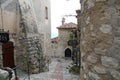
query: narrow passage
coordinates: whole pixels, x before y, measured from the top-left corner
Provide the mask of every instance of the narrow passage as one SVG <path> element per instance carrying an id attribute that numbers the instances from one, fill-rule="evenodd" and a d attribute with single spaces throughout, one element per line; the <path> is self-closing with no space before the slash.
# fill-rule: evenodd
<path id="1" fill-rule="evenodd" d="M 48 72 L 44 72 L 37 74 L 31 74 L 30 76 L 30 80 L 75 80 L 79 80 L 79 75 L 76 75 L 70 74 L 67 68 L 72 62 L 70 59 L 61 59 L 56 58 L 52 59 L 50 64 L 49 65 L 49 71 Z M 28 77 L 27 74 L 24 73 L 20 71 L 18 72 L 19 74 L 20 80 L 29 80 L 27 77 Z"/>

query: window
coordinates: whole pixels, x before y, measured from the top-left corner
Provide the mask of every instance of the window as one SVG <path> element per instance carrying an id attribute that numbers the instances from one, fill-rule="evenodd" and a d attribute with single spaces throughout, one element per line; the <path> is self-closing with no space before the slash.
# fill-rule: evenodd
<path id="1" fill-rule="evenodd" d="M 48 19 L 48 9 L 49 8 L 45 7 L 45 19 Z"/>

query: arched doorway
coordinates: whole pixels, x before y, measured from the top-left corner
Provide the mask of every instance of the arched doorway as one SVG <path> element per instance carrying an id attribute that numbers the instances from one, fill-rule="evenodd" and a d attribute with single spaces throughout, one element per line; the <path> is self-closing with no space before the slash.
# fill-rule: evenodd
<path id="1" fill-rule="evenodd" d="M 65 57 L 71 57 L 71 49 L 67 48 L 65 51 Z"/>

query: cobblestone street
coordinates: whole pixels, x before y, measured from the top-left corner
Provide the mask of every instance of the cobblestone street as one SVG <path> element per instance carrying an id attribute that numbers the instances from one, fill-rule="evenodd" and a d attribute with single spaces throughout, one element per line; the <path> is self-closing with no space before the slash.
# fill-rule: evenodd
<path id="1" fill-rule="evenodd" d="M 31 74 L 30 76 L 30 80 L 79 80 L 79 75 L 74 75 L 69 73 L 68 69 L 65 67 L 69 67 L 67 66 L 69 65 L 73 62 L 69 59 L 64 60 L 66 59 L 60 59 L 54 58 L 56 59 L 52 59 L 50 64 L 49 65 L 49 71 L 47 72 L 45 72 L 37 74 Z M 21 72 L 20 71 L 19 78 L 20 76 L 20 80 L 29 80 L 27 74 L 25 74 Z"/>

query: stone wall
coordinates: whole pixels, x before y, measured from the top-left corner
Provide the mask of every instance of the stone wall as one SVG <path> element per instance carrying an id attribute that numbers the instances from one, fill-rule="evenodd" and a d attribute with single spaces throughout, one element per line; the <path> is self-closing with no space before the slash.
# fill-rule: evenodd
<path id="1" fill-rule="evenodd" d="M 58 37 L 54 37 L 56 38 L 51 39 L 51 46 L 52 50 L 51 48 L 52 51 L 51 56 L 54 57 L 58 57 L 57 53 L 58 55 L 58 50 L 57 50 L 59 46 L 58 45 Z"/>
<path id="2" fill-rule="evenodd" d="M 70 34 L 73 32 L 70 32 L 74 29 L 59 29 L 58 32 L 59 30 L 58 34 L 59 32 L 58 43 L 58 47 L 59 45 L 58 50 L 59 53 L 57 53 L 58 55 L 57 56 L 61 57 L 65 57 L 65 49 L 68 48 L 72 49 L 69 45 L 68 47 L 68 42 L 70 39 Z"/>
<path id="3" fill-rule="evenodd" d="M 44 36 L 43 39 L 44 43 L 43 41 L 44 45 L 43 46 L 44 48 L 43 47 L 43 52 L 46 56 L 50 56 L 51 54 L 51 43 L 50 45 L 51 41 L 51 11 L 50 7 L 51 9 L 50 4 L 50 0 L 32 0 L 34 8 L 34 9 L 36 16 L 37 22 L 39 26 L 38 29 L 39 32 Z M 48 15 L 47 14 L 48 18 L 46 20 L 46 9 L 47 7 Z"/>
<path id="4" fill-rule="evenodd" d="M 42 25 L 39 25 L 38 21 L 36 17 L 37 17 L 37 15 L 34 10 L 36 8 L 33 6 L 33 2 L 28 0 L 19 0 L 20 6 L 20 27 L 19 34 L 20 32 L 19 37 L 19 47 L 18 53 L 19 53 L 21 54 L 17 54 L 17 65 L 20 65 L 20 68 L 26 71 L 29 67 L 30 71 L 30 73 L 37 73 L 43 71 L 45 71 L 46 68 L 45 59 L 43 55 L 44 53 L 43 49 L 44 47 L 44 39 L 45 35 L 41 35 L 43 34 L 37 29 Z M 23 48 L 19 48 L 22 47 L 23 46 Z M 24 63 L 21 63 L 22 62 Z"/>
<path id="5" fill-rule="evenodd" d="M 119 80 L 120 78 L 120 0 L 81 0 L 81 7 L 80 22 L 81 36 L 80 40 L 80 44 L 82 60 L 82 64 L 80 76 L 80 80 Z"/>
<path id="6" fill-rule="evenodd" d="M 2 5 L 3 21 L 3 29 L 6 31 L 10 30 L 9 31 L 10 35 L 10 42 L 11 40 L 14 44 L 15 60 L 15 65 L 23 70 L 27 71 L 28 69 L 28 63 L 31 73 L 37 73 L 41 71 L 44 71 L 46 67 L 45 60 L 45 58 L 43 58 L 43 55 L 45 53 L 43 49 L 45 44 L 44 43 L 48 40 L 45 40 L 45 36 L 46 38 L 46 34 L 49 39 L 50 38 L 50 34 L 48 34 L 44 31 L 43 31 L 44 33 L 43 35 L 42 32 L 39 31 L 40 28 L 44 27 L 44 29 L 46 28 L 45 25 L 39 25 L 38 22 L 41 22 L 35 17 L 39 16 L 35 13 L 34 9 L 37 7 L 33 7 L 33 3 L 32 0 L 6 0 L 2 3 L 1 7 Z M 0 56 L 3 56 L 2 55 L 2 51 L 0 46 Z M 2 67 L 2 60 L 1 60 L 0 60 L 1 64 Z M 1 30 L 2 28 L 1 26 L 0 26 Z M 49 44 L 47 43 L 49 46 L 50 44 L 49 42 Z M 2 22 L 1 20 L 0 18 L 0 23 L 1 21 Z M 50 33 L 50 31 L 47 32 Z M 41 54 L 43 54 L 42 55 L 38 55 Z M 3 58 L 2 57 L 0 58 L 1 59 Z M 43 21 L 45 22 L 44 19 Z M 1 15 L 0 17 L 1 19 Z M 43 15 L 42 17 L 44 17 Z M 2 25 L 1 23 L 0 24 L 1 25 Z M 1 43 L 0 45 L 1 47 Z M 41 65 L 40 63 L 41 61 Z M 43 11 L 44 13 L 44 10 Z M 42 21 L 42 18 L 41 19 Z"/>

